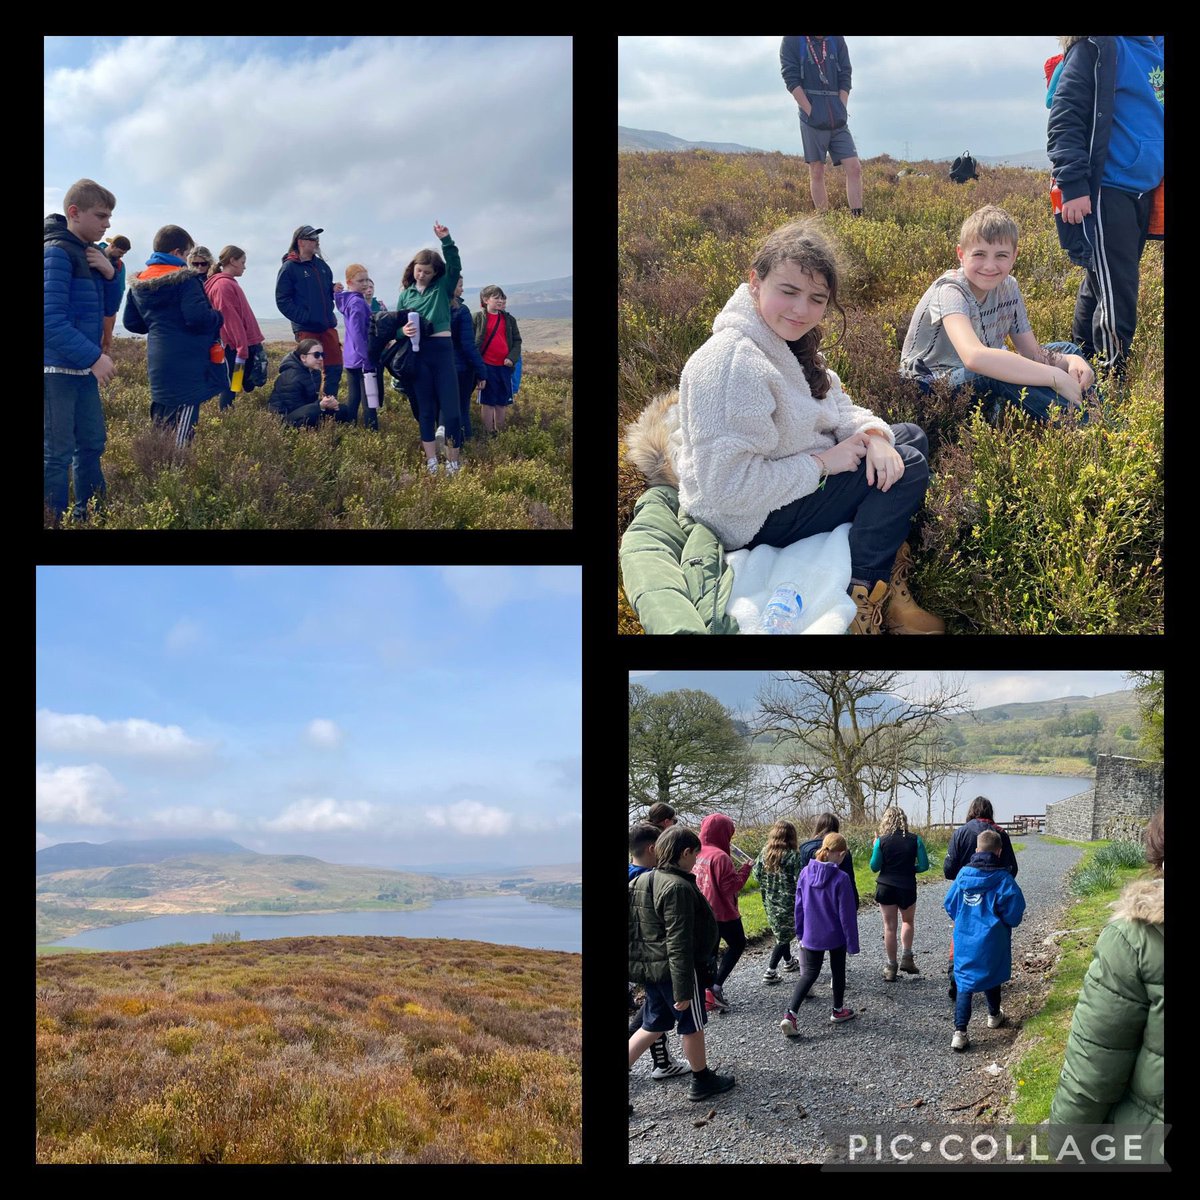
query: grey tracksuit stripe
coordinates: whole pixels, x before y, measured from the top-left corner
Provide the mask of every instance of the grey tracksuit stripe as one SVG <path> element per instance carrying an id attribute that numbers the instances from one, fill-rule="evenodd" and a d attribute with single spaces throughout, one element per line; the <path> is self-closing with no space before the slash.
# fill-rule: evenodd
<path id="1" fill-rule="evenodd" d="M 190 414 L 194 411 L 194 406 L 181 406 L 177 420 L 176 437 L 176 448 L 181 448 L 186 444 L 188 430 L 192 427 Z"/>

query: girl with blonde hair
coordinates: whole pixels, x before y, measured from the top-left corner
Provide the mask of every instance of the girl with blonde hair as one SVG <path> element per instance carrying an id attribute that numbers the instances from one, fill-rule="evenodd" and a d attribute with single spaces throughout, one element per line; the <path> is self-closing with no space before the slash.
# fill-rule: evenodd
<path id="1" fill-rule="evenodd" d="M 819 974 L 825 953 L 829 952 L 833 991 L 833 1007 L 829 1020 L 834 1023 L 846 1022 L 855 1016 L 854 1010 L 844 1005 L 846 955 L 859 953 L 858 927 L 852 888 L 840 865 L 847 852 L 847 843 L 841 833 L 826 833 L 821 847 L 799 875 L 794 913 L 796 933 L 802 944 L 803 970 L 780 1026 L 785 1036 L 798 1037 L 797 1012 Z"/>
<path id="2" fill-rule="evenodd" d="M 875 894 L 883 915 L 885 957 L 884 978 L 887 982 L 895 981 L 898 969 L 911 974 L 920 974 L 913 955 L 914 918 L 916 899 L 916 874 L 928 870 L 929 862 L 925 845 L 920 835 L 909 832 L 906 814 L 900 807 L 890 806 L 883 813 L 869 864 L 871 870 L 880 873 Z M 901 944 L 903 953 L 898 966 L 896 955 L 898 914 L 901 924 Z"/>

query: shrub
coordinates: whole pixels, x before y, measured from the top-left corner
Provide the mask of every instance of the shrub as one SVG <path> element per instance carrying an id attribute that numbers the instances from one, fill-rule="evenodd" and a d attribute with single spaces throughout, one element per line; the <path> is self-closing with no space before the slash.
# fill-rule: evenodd
<path id="1" fill-rule="evenodd" d="M 1098 857 L 1090 863 L 1072 872 L 1068 880 L 1069 892 L 1078 897 L 1085 897 L 1114 888 L 1118 881 L 1117 869 L 1113 864 L 1099 861 Z"/>
<path id="2" fill-rule="evenodd" d="M 1146 860 L 1144 847 L 1140 842 L 1126 841 L 1113 841 L 1099 849 L 1093 861 L 1098 864 L 1118 868 L 1135 868 L 1145 865 Z"/>

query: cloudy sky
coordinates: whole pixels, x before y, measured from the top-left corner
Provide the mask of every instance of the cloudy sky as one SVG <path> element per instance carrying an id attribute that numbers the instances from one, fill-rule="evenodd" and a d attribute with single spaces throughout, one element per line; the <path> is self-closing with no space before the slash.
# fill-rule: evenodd
<path id="1" fill-rule="evenodd" d="M 145 263 L 157 228 L 177 223 L 215 253 L 230 243 L 247 250 L 247 271 L 240 281 L 259 317 L 275 318 L 274 279 L 294 228 L 305 222 L 324 229 L 321 251 L 340 281 L 349 262 L 364 263 L 389 306 L 398 294 L 401 271 L 417 249 L 435 245 L 433 221 L 447 225 L 460 249 L 468 289 L 494 282 L 506 287 L 571 274 L 572 145 L 571 42 L 569 38 L 236 37 L 51 37 L 44 40 L 44 214 L 61 210 L 65 191 L 78 177 L 93 177 L 117 196 L 111 235 L 123 233 L 134 243 L 128 262 Z"/>
<path id="2" fill-rule="evenodd" d="M 1044 149 L 1046 126 L 1044 60 L 1059 52 L 1055 36 L 992 37 L 846 36 L 853 72 L 848 122 L 861 158 L 883 154 L 910 159 L 953 157 L 968 148 L 973 155 L 1014 155 Z M 780 71 L 780 36 L 621 38 L 619 47 L 618 125 L 666 132 L 688 140 L 733 142 L 760 149 L 802 153 L 796 105 L 784 88 Z"/>
<path id="3" fill-rule="evenodd" d="M 225 836 L 261 853 L 308 853 L 328 861 L 388 866 L 454 863 L 524 865 L 579 862 L 581 798 L 580 571 L 574 567 L 42 567 L 37 576 L 37 849 L 61 841 L 99 842 L 147 837 Z"/>
<path id="4" fill-rule="evenodd" d="M 1027 671 L 977 670 L 946 672 L 953 679 L 962 678 L 969 689 L 975 707 L 982 708 L 1003 704 L 1045 701 L 1070 696 L 1095 696 L 1128 689 L 1130 685 L 1123 672 L 1058 670 Z M 745 671 L 692 673 L 648 671 L 630 671 L 630 679 L 654 691 L 682 686 L 678 681 L 688 673 L 697 681 L 689 686 L 712 692 L 728 706 L 753 706 L 753 700 L 760 686 L 768 680 L 770 672 Z M 909 672 L 904 674 L 911 684 L 918 685 L 935 677 L 935 672 Z"/>

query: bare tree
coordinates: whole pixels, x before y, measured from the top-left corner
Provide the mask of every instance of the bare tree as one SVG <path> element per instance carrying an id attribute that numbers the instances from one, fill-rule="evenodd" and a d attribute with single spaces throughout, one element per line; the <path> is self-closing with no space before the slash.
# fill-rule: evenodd
<path id="1" fill-rule="evenodd" d="M 757 772 L 745 738 L 738 731 L 728 710 L 707 692 L 686 689 L 656 694 L 637 683 L 629 688 L 629 814 L 631 821 L 640 809 L 660 801 L 670 804 L 681 815 L 699 815 L 725 805 L 740 811 L 752 799 Z"/>
<path id="2" fill-rule="evenodd" d="M 965 710 L 969 694 L 963 680 L 938 676 L 928 683 L 912 680 L 901 671 L 839 671 L 780 672 L 759 693 L 758 733 L 770 735 L 775 746 L 784 748 L 784 789 L 802 796 L 822 795 L 835 801 L 834 807 L 849 812 L 850 823 L 864 823 L 878 812 L 877 798 L 894 798 L 901 787 L 923 791 L 930 771 L 928 745 L 933 734 L 954 715 Z"/>

